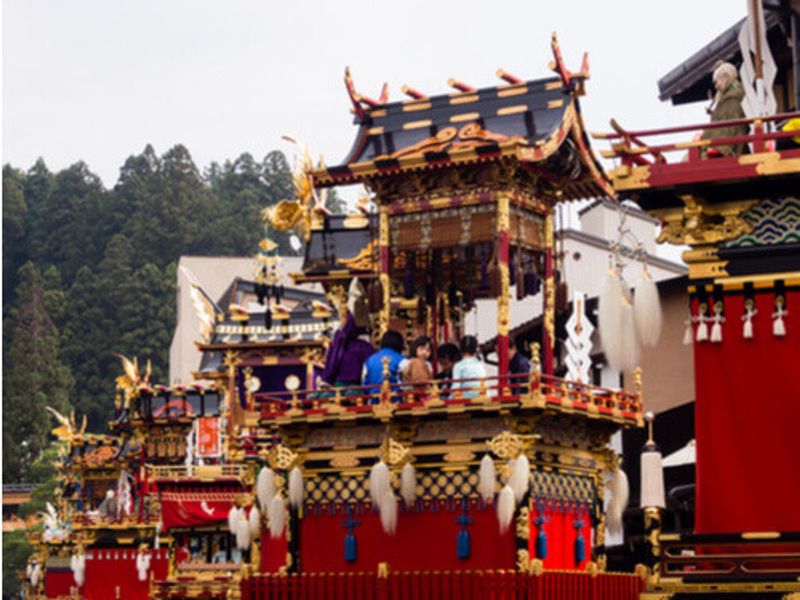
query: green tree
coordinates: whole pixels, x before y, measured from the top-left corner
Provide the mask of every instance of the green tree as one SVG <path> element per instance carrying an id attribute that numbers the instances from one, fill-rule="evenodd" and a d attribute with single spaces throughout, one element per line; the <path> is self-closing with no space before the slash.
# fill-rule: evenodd
<path id="1" fill-rule="evenodd" d="M 25 175 L 20 171 L 6 164 L 3 169 L 3 200 L 2 204 L 3 222 L 3 240 L 2 244 L 3 258 L 3 298 L 4 306 L 9 306 L 13 301 L 13 291 L 17 286 L 16 276 L 18 269 L 24 261 L 27 251 L 25 234 L 26 230 L 26 219 L 27 207 L 24 196 Z"/>
<path id="2" fill-rule="evenodd" d="M 43 276 L 34 264 L 27 262 L 19 271 L 19 285 L 16 292 L 18 306 L 11 310 L 8 324 L 12 330 L 12 343 L 4 355 L 3 422 L 3 482 L 21 482 L 29 468 L 40 456 L 47 445 L 51 423 L 44 407 L 49 405 L 65 414 L 68 409 L 68 401 L 72 380 L 69 370 L 61 361 L 59 332 L 53 320 L 63 312 L 63 295 L 60 290 L 53 287 L 58 278 L 54 270 Z"/>
<path id="3" fill-rule="evenodd" d="M 2 582 L 4 598 L 16 597 L 20 592 L 22 586 L 17 574 L 25 569 L 29 557 L 33 550 L 28 542 L 25 529 L 20 531 L 6 532 L 2 536 L 3 568 L 3 578 Z"/>

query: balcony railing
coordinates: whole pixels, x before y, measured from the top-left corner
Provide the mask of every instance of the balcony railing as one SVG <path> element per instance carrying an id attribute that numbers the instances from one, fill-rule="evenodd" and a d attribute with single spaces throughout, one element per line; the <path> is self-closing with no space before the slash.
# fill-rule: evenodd
<path id="1" fill-rule="evenodd" d="M 395 414 L 425 414 L 431 412 L 455 412 L 497 410 L 516 407 L 558 410 L 562 412 L 583 414 L 591 418 L 605 419 L 624 424 L 641 424 L 643 415 L 641 393 L 614 390 L 537 374 L 486 377 L 481 379 L 437 380 L 413 384 L 384 382 L 378 385 L 345 387 L 272 393 L 259 393 L 254 395 L 255 406 L 262 420 L 295 421 L 311 421 L 368 418 L 388 419 Z"/>
<path id="2" fill-rule="evenodd" d="M 156 465 L 148 466 L 148 475 L 151 480 L 160 481 L 201 480 L 241 479 L 245 476 L 248 466 L 241 464 L 221 464 L 217 465 L 196 465 L 192 466 L 178 465 Z"/>
<path id="3" fill-rule="evenodd" d="M 766 582 L 794 582 L 800 592 L 800 532 L 781 533 L 777 532 L 752 532 L 739 534 L 660 534 L 659 539 L 661 549 L 659 581 L 664 584 L 676 581 L 686 584 L 707 584 L 711 582 L 743 583 Z"/>
<path id="4" fill-rule="evenodd" d="M 799 131 L 767 131 L 766 124 L 777 123 L 800 117 L 800 111 L 769 116 L 730 120 L 657 129 L 632 131 L 625 130 L 615 120 L 611 122 L 614 133 L 593 133 L 593 138 L 610 140 L 612 146 L 611 150 L 602 151 L 601 155 L 607 158 L 620 158 L 623 165 L 637 166 L 668 163 L 667 154 L 677 152 L 688 152 L 685 161 L 682 156 L 673 162 L 693 162 L 704 159 L 703 150 L 715 147 L 738 144 L 750 144 L 754 153 L 764 152 L 770 149 L 771 142 L 800 136 Z M 648 138 L 685 133 L 698 133 L 742 125 L 752 127 L 752 133 L 708 139 L 696 139 L 681 142 L 654 144 L 643 141 Z"/>

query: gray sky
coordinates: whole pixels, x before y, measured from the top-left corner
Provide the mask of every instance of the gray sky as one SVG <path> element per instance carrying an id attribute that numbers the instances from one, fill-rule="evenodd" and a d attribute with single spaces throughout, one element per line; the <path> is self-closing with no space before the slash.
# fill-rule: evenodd
<path id="1" fill-rule="evenodd" d="M 404 82 L 428 94 L 447 92 L 446 81 L 451 76 L 477 87 L 497 84 L 494 72 L 500 66 L 526 80 L 548 76 L 549 34 L 557 30 L 568 66 L 577 70 L 584 49 L 589 51 L 592 75 L 582 106 L 589 130 L 607 130 L 610 116 L 632 129 L 706 120 L 701 104 L 679 109 L 658 101 L 656 80 L 746 13 L 746 0 L 578 0 L 509 2 L 408 0 L 388 2 L 337 1 L 79 0 L 3 0 L 3 161 L 27 170 L 40 155 L 54 171 L 82 159 L 111 187 L 125 158 L 152 143 L 159 155 L 178 142 L 186 145 L 200 168 L 215 160 L 233 159 L 246 150 L 259 159 L 271 149 L 292 150 L 279 136 L 288 132 L 307 143 L 331 165 L 345 157 L 355 133 L 342 80 L 345 65 L 350 65 L 358 90 L 374 98 L 385 80 L 395 100 Z"/>

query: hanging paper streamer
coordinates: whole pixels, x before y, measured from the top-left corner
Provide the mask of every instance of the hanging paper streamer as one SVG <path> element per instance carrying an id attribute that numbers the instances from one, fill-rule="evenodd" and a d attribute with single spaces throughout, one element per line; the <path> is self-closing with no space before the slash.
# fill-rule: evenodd
<path id="1" fill-rule="evenodd" d="M 743 323 L 743 339 L 753 339 L 753 324 L 752 322 L 754 317 L 757 313 L 754 302 L 752 298 L 747 298 L 745 301 L 745 313 L 742 317 Z"/>
<path id="2" fill-rule="evenodd" d="M 693 315 L 690 310 L 688 318 L 684 321 L 685 327 L 686 325 L 683 340 L 683 345 L 691 345 L 694 338 L 692 325 L 694 321 Z"/>
<path id="3" fill-rule="evenodd" d="M 777 295 L 775 299 L 775 311 L 773 314 L 773 335 L 776 337 L 784 337 L 786 334 L 786 330 L 784 320 L 787 315 L 788 317 L 788 312 L 785 308 L 785 297 L 782 295 Z"/>
<path id="4" fill-rule="evenodd" d="M 82 587 L 85 581 L 86 559 L 85 554 L 81 553 L 82 554 L 73 554 L 70 560 L 70 566 L 73 573 L 73 577 L 75 582 L 78 587 Z"/>
<path id="5" fill-rule="evenodd" d="M 706 313 L 708 307 L 706 303 L 702 302 L 699 306 L 698 315 L 695 319 L 698 324 L 696 334 L 696 342 L 702 342 L 707 341 L 709 336 Z"/>
<path id="6" fill-rule="evenodd" d="M 147 581 L 149 571 L 151 563 L 151 555 L 147 552 L 141 549 L 137 554 L 136 561 L 136 565 L 138 580 L 142 582 Z"/>
<path id="7" fill-rule="evenodd" d="M 713 308 L 714 313 L 712 319 L 712 325 L 710 335 L 710 341 L 713 343 L 718 343 L 722 342 L 722 323 L 724 323 L 725 319 L 722 315 L 723 305 L 721 301 L 716 301 Z"/>

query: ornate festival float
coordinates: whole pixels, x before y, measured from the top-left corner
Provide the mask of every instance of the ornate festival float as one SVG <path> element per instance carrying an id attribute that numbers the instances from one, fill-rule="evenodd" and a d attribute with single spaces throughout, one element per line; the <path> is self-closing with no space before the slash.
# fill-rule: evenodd
<path id="1" fill-rule="evenodd" d="M 767 221 L 798 222 L 790 196 L 800 173 L 800 149 L 767 149 L 766 144 L 793 136 L 765 130 L 764 123 L 786 121 L 798 114 L 736 122 L 754 129 L 738 137 L 650 147 L 641 140 L 653 132 L 629 132 L 616 125 L 611 153 L 622 163 L 607 176 L 591 152 L 579 110 L 589 70 L 586 58 L 578 73 L 566 69 L 554 36 L 552 77 L 527 82 L 500 70 L 501 85 L 480 89 L 450 79 L 451 93 L 430 97 L 404 86 L 405 101 L 389 102 L 385 86 L 377 101 L 358 94 L 348 71 L 345 80 L 358 130 L 351 152 L 339 166 L 315 165 L 306 151 L 295 174 L 296 197 L 264 213 L 268 228 L 295 232 L 304 243 L 305 261 L 294 285 L 315 284 L 322 293 L 285 285 L 277 276 L 277 247 L 265 232 L 255 281 L 238 281 L 216 302 L 195 284 L 191 293 L 203 327 L 196 383 L 162 388 L 125 358 L 110 436 L 89 435 L 61 416 L 61 489 L 43 532 L 30 535 L 38 548 L 26 575 L 31 596 L 105 598 L 628 598 L 726 590 L 786 593 L 797 586 L 796 526 L 789 511 L 798 488 L 796 460 L 775 424 L 793 410 L 789 362 L 798 358 L 788 312 L 797 294 L 797 240 L 769 238 Z M 617 431 L 646 424 L 635 348 L 659 337 L 658 293 L 646 275 L 633 288 L 621 278 L 625 263 L 622 241 L 609 243 L 610 269 L 596 318 L 578 293 L 562 315 L 553 219 L 555 204 L 618 195 L 635 199 L 665 222 L 662 239 L 689 244 L 691 328 L 697 366 L 698 534 L 666 534 L 660 530 L 664 495 L 659 453 L 651 436 L 642 456 L 642 493 L 648 550 L 635 574 L 607 572 L 606 531 L 620 529 L 628 482 L 609 440 Z M 467 315 L 486 298 L 496 301 L 495 369 L 446 372 L 444 347 L 468 334 Z M 523 371 L 509 335 L 511 301 L 527 303 L 543 324 Z M 599 327 L 607 362 L 625 374 L 626 390 L 593 386 L 590 360 L 594 327 Z M 362 183 L 370 194 L 352 215 L 328 215 L 323 206 L 327 187 Z M 434 365 L 425 376 L 411 379 L 398 351 L 424 335 Z M 747 155 L 717 157 L 702 149 L 731 144 L 753 144 Z M 688 161 L 666 161 L 669 151 L 688 147 Z M 767 425 L 775 432 L 773 453 L 761 444 Z M 741 486 L 756 477 L 763 496 Z M 476 352 L 468 339 L 461 347 L 468 358 Z M 763 469 L 765 450 L 776 472 Z"/>

